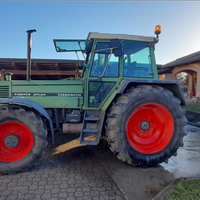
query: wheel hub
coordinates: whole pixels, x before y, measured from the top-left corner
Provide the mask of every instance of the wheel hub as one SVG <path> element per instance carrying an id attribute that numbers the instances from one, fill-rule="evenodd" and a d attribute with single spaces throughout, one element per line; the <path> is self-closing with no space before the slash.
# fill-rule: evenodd
<path id="1" fill-rule="evenodd" d="M 147 131 L 149 129 L 150 125 L 148 121 L 143 121 L 141 124 L 140 128 L 144 131 Z"/>
<path id="2" fill-rule="evenodd" d="M 17 136 L 15 135 L 11 135 L 7 136 L 4 142 L 6 147 L 12 148 L 16 147 L 19 143 L 19 140 Z"/>

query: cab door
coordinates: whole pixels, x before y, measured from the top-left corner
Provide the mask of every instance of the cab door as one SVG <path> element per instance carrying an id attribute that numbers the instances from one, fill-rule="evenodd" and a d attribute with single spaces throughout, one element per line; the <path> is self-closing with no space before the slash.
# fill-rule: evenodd
<path id="1" fill-rule="evenodd" d="M 86 95 L 87 96 L 85 104 L 87 105 L 87 109 L 102 108 L 103 105 L 106 104 L 107 100 L 108 100 L 115 89 L 120 79 L 119 77 L 120 61 L 120 57 L 116 57 L 113 53 L 112 48 L 110 48 L 110 42 L 108 41 L 96 41 L 94 45 L 93 52 L 94 52 L 90 62 L 90 68 L 88 72 L 87 81 L 87 88 L 85 96 Z"/>

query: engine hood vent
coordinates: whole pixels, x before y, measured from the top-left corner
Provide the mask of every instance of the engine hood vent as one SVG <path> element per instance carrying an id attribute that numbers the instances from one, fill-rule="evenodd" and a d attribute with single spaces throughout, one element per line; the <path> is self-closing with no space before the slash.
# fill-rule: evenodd
<path id="1" fill-rule="evenodd" d="M 9 96 L 9 86 L 0 86 L 0 98 L 8 98 Z"/>

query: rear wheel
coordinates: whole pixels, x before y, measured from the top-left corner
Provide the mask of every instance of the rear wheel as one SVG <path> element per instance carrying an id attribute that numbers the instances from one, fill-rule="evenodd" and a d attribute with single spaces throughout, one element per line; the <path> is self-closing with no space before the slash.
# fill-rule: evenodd
<path id="1" fill-rule="evenodd" d="M 167 162 L 170 157 L 176 154 L 177 149 L 182 145 L 182 141 L 184 134 L 184 128 L 185 122 L 184 111 L 180 105 L 180 100 L 173 96 L 171 92 L 158 86 L 153 86 L 141 85 L 136 88 L 132 88 L 126 93 L 118 98 L 115 104 L 111 108 L 109 116 L 107 120 L 107 127 L 106 134 L 110 149 L 119 159 L 134 165 L 146 167 L 149 166 L 155 166 L 163 161 Z"/>
<path id="2" fill-rule="evenodd" d="M 33 166 L 37 164 L 38 160 L 44 155 L 47 144 L 47 129 L 45 124 L 43 123 L 42 118 L 31 110 L 26 109 L 19 106 L 2 106 L 0 109 L 1 116 L 0 114 L 0 174 L 7 174 L 14 173 L 22 171 L 26 171 Z"/>

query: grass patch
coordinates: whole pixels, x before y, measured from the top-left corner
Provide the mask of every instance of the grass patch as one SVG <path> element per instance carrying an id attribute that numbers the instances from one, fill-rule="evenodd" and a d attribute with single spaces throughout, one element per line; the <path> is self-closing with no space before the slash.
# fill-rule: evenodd
<path id="1" fill-rule="evenodd" d="M 170 191 L 168 195 L 161 199 L 166 200 L 200 200 L 200 179 L 183 179 L 185 180 L 181 180 L 174 189 Z"/>
<path id="2" fill-rule="evenodd" d="M 187 106 L 182 107 L 186 110 L 195 112 L 199 112 L 200 114 L 200 105 L 196 104 L 190 104 Z"/>

